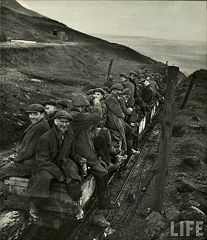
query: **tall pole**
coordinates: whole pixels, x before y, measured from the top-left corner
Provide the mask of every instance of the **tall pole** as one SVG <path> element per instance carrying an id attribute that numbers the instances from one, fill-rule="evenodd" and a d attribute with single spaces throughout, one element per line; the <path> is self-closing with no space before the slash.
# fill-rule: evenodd
<path id="1" fill-rule="evenodd" d="M 113 62 L 113 59 L 111 59 L 110 62 L 107 75 L 107 80 L 108 80 L 110 75 Z"/>
<path id="2" fill-rule="evenodd" d="M 169 66 L 168 69 L 168 75 L 166 93 L 165 100 L 164 115 L 162 125 L 162 129 L 160 146 L 159 151 L 159 159 L 156 177 L 155 179 L 154 200 L 154 207 L 153 205 L 154 210 L 160 212 L 162 211 L 163 201 L 165 189 L 166 178 L 168 170 L 168 163 L 170 151 L 170 145 L 172 133 L 174 117 L 175 115 L 175 85 L 177 78 L 177 73 L 179 70 L 179 68 L 174 66 Z"/>
<path id="3" fill-rule="evenodd" d="M 182 104 L 181 105 L 180 109 L 184 108 L 190 94 L 192 88 L 194 84 L 196 77 L 194 73 L 192 76 L 192 78 L 190 82 L 189 86 L 184 99 Z"/>

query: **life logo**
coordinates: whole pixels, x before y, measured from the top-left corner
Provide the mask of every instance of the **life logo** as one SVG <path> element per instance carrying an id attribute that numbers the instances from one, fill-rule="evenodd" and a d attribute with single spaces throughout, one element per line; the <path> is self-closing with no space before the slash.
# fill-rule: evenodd
<path id="1" fill-rule="evenodd" d="M 178 223 L 174 224 L 176 223 L 173 221 L 171 221 L 170 232 L 170 236 L 173 237 L 191 237 L 189 236 L 203 237 L 205 233 L 204 234 L 204 230 L 205 226 L 203 221 L 182 221 Z"/>

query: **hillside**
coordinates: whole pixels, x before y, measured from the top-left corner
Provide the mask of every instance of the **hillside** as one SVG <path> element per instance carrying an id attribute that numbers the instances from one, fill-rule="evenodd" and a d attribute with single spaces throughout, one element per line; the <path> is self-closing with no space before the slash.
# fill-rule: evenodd
<path id="1" fill-rule="evenodd" d="M 56 21 L 45 17 L 23 7 L 14 0 L 1 0 L 1 37 L 5 36 L 11 39 L 36 40 L 37 44 L 30 44 L 5 42 L 0 45 L 1 57 L 0 86 L 3 90 L 0 94 L 0 109 L 1 111 L 0 126 L 1 135 L 0 140 L 0 145 L 5 146 L 16 141 L 28 122 L 24 115 L 25 106 L 31 103 L 38 102 L 40 103 L 49 98 L 59 99 L 61 98 L 69 100 L 73 94 L 80 92 L 83 87 L 89 84 L 100 86 L 105 80 L 110 59 L 113 59 L 112 73 L 117 79 L 120 72 L 138 71 L 140 67 L 147 66 L 147 68 L 157 71 L 162 71 L 164 65 L 125 46 L 109 42 L 71 29 L 65 25 Z M 68 35 L 68 40 L 59 40 L 58 35 L 54 35 L 54 31 L 57 32 L 61 31 Z"/>

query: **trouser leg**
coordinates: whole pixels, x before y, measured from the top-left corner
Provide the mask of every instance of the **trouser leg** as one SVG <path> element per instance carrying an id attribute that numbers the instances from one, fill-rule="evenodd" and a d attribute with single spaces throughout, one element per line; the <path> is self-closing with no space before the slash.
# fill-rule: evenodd
<path id="1" fill-rule="evenodd" d="M 132 129 L 127 123 L 125 126 L 125 130 L 127 145 L 127 152 L 129 153 L 133 147 L 133 134 Z"/>
<path id="2" fill-rule="evenodd" d="M 99 205 L 103 205 L 109 203 L 110 201 L 110 199 L 107 186 L 108 176 L 109 175 L 107 175 L 103 177 L 99 177 L 97 176 L 95 177 L 97 186 L 97 190 Z"/>
<path id="3" fill-rule="evenodd" d="M 100 162 L 97 163 L 97 164 L 90 166 L 91 168 L 91 172 L 94 176 L 96 180 L 97 191 L 98 197 L 99 205 L 103 205 L 109 203 L 110 201 L 110 200 L 107 187 L 108 175 L 108 171 L 102 166 Z"/>
<path id="4" fill-rule="evenodd" d="M 94 146 L 97 153 L 107 165 L 108 166 L 111 162 L 111 158 L 110 154 L 109 147 L 104 137 L 99 135 L 93 138 L 93 140 Z"/>

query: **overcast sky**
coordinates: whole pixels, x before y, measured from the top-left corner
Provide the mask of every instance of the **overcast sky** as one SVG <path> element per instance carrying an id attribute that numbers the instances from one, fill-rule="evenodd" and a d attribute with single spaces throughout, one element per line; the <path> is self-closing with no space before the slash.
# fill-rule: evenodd
<path id="1" fill-rule="evenodd" d="M 24 6 L 48 17 L 59 21 L 74 29 L 90 34 L 102 34 L 128 36 L 141 36 L 164 39 L 179 40 L 187 40 L 206 41 L 206 1 L 69 1 L 57 1 L 53 0 L 47 1 L 41 0 L 18 0 L 18 2 Z"/>

